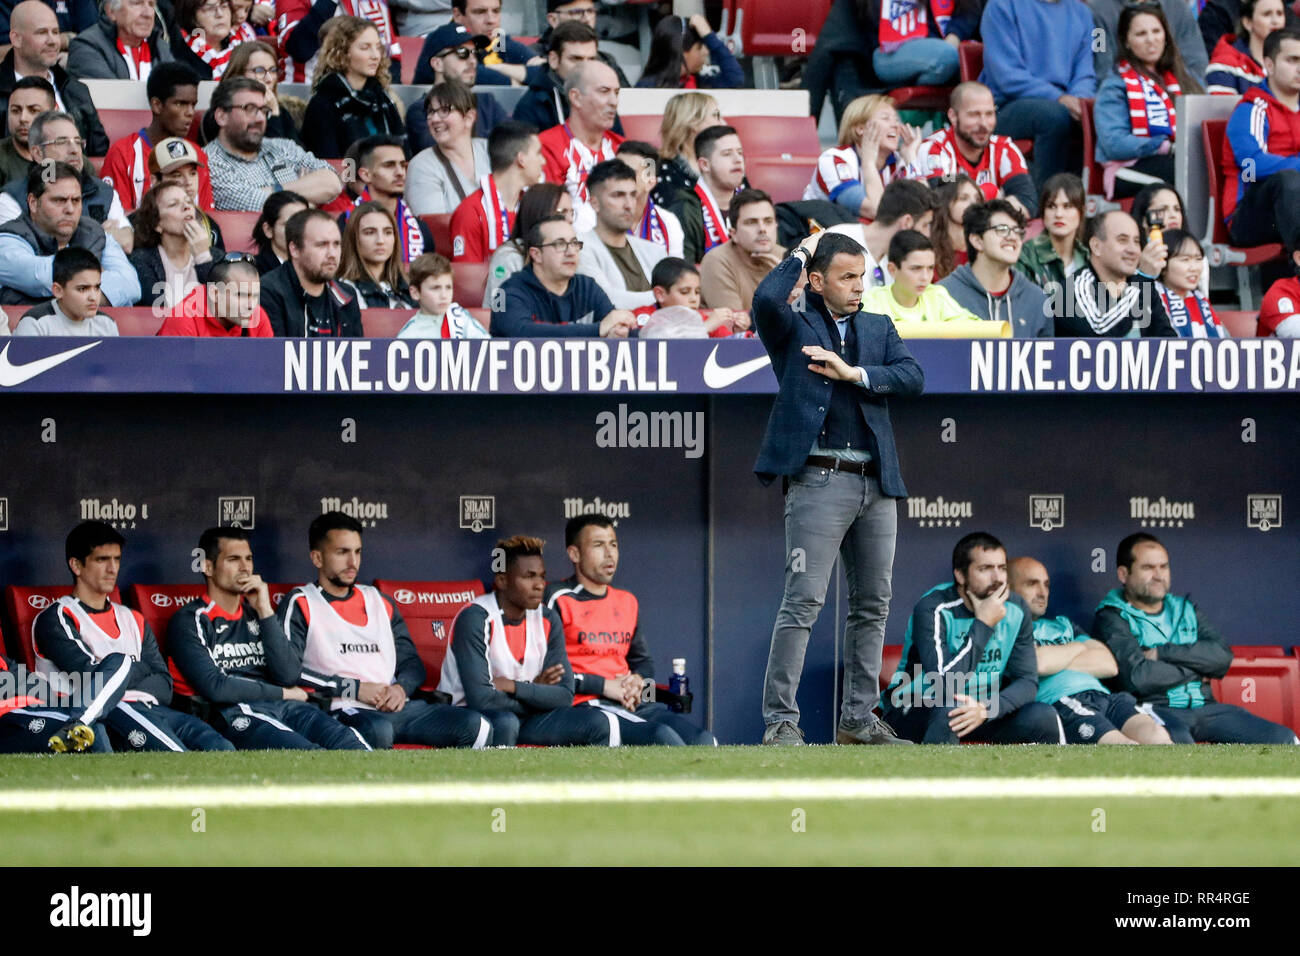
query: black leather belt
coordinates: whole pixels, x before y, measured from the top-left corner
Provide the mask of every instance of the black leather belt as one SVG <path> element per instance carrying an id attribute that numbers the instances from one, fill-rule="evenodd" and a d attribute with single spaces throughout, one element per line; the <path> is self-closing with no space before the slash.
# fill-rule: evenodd
<path id="1" fill-rule="evenodd" d="M 879 476 L 878 464 L 874 458 L 866 461 L 854 461 L 822 456 L 809 456 L 806 461 L 806 466 L 827 469 L 833 471 L 839 471 L 862 476 Z"/>

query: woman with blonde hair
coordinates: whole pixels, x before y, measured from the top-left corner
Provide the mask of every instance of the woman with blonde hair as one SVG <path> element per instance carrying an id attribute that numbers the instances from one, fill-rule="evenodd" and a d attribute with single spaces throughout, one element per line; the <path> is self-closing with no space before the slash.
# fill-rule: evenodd
<path id="1" fill-rule="evenodd" d="M 693 192 L 699 173 L 693 146 L 695 138 L 703 129 L 724 123 L 717 100 L 705 92 L 683 92 L 671 98 L 666 105 L 660 129 L 660 160 L 658 168 L 658 182 L 653 194 L 654 203 L 661 206 L 672 206 L 681 194 Z"/>
<path id="2" fill-rule="evenodd" d="M 403 268 L 402 254 L 396 243 L 396 225 L 392 214 L 378 202 L 368 200 L 358 205 L 349 217 L 343 236 L 339 278 L 356 293 L 360 308 L 410 308 L 415 306 Z"/>
<path id="3" fill-rule="evenodd" d="M 264 136 L 297 140 L 298 126 L 294 114 L 301 116 L 307 104 L 299 98 L 278 94 L 279 62 L 275 48 L 263 39 L 240 43 L 234 50 L 222 76 L 223 81 L 238 77 L 244 77 L 262 83 L 267 89 L 266 105 L 271 111 Z M 213 110 L 207 110 L 204 115 L 201 126 L 202 144 L 216 140 L 218 131 Z"/>
<path id="4" fill-rule="evenodd" d="M 837 147 L 826 150 L 821 156 L 802 199 L 833 201 L 861 219 L 874 220 L 877 205 L 886 185 L 896 179 L 924 179 L 917 165 L 917 152 L 922 139 L 918 129 L 902 124 L 892 101 L 887 95 L 873 94 L 856 98 L 846 107 L 841 121 Z"/>
<path id="5" fill-rule="evenodd" d="M 375 26 L 367 20 L 355 17 L 340 17 L 324 39 L 314 75 L 313 94 L 304 117 L 301 139 L 304 147 L 320 158 L 341 159 L 350 144 L 372 135 L 405 136 L 402 114 L 389 92 L 391 81 L 389 54 Z"/>

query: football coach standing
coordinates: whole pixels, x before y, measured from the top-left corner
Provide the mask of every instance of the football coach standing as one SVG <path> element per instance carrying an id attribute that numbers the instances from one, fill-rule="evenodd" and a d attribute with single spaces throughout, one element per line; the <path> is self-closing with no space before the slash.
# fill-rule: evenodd
<path id="1" fill-rule="evenodd" d="M 779 476 L 783 479 L 786 559 L 783 596 L 773 630 L 763 693 L 764 744 L 802 745 L 796 696 L 811 628 L 822 608 L 837 553 L 845 564 L 849 589 L 843 698 L 836 743 L 905 744 L 872 712 L 879 700 L 879 674 L 890 599 L 897 521 L 897 499 L 905 496 L 886 399 L 891 395 L 919 395 L 925 378 L 888 317 L 860 312 L 865 266 L 861 246 L 847 236 L 823 232 L 810 236 L 760 283 L 753 299 L 753 318 L 780 385 L 754 471 L 765 485 Z M 804 270 L 809 282 L 793 306 L 789 301 Z"/>

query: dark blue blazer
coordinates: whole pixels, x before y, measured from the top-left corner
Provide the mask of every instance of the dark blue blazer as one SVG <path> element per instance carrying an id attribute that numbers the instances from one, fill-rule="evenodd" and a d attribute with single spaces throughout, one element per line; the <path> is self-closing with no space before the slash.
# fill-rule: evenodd
<path id="1" fill-rule="evenodd" d="M 806 288 L 802 312 L 786 304 L 803 268 L 798 256 L 788 258 L 761 281 L 754 295 L 752 313 L 761 340 L 770 356 L 780 386 L 754 470 L 761 482 L 768 485 L 776 476 L 796 474 L 803 466 L 828 414 L 833 383 L 810 369 L 801 348 L 815 344 L 836 352 L 827 324 L 830 317 L 821 296 Z M 900 472 L 886 395 L 920 395 L 924 386 L 924 374 L 903 343 L 889 317 L 860 311 L 852 317 L 857 343 L 857 354 L 845 357 L 849 365 L 864 367 L 870 384 L 860 390 L 859 406 L 873 437 L 871 452 L 878 464 L 883 494 L 900 498 L 908 496 Z"/>

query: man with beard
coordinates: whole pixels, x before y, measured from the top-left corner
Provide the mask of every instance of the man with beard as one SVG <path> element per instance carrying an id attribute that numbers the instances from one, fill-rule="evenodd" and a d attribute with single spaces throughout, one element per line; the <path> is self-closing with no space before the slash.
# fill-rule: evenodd
<path id="1" fill-rule="evenodd" d="M 953 581 L 933 587 L 917 602 L 907 628 L 900 663 L 885 694 L 884 715 L 901 737 L 924 744 L 956 744 L 962 739 L 994 743 L 1066 743 L 1059 717 L 1050 705 L 1036 701 L 1038 674 L 1031 614 L 1023 600 L 1008 588 L 1006 548 L 992 535 L 975 531 L 959 540 L 952 554 Z"/>
<path id="2" fill-rule="evenodd" d="M 992 94 L 986 86 L 977 82 L 963 82 L 953 89 L 947 114 L 950 126 L 938 131 L 925 140 L 918 151 L 918 164 L 932 186 L 961 174 L 969 176 L 983 193 L 985 200 L 1007 198 L 1029 219 L 1038 214 L 1034 186 L 1024 156 L 1011 138 L 993 133 L 997 120 L 997 110 Z"/>
<path id="3" fill-rule="evenodd" d="M 1142 250 L 1139 226 L 1130 214 L 1120 209 L 1101 213 L 1093 222 L 1088 265 L 1077 271 L 1060 293 L 1061 302 L 1048 302 L 1055 314 L 1055 332 L 1058 337 L 1128 337 L 1136 331 L 1143 337 L 1176 337 L 1153 277 L 1162 271 L 1166 254 L 1162 245 L 1157 265 L 1149 266 L 1141 261 Z"/>
<path id="4" fill-rule="evenodd" d="M 261 302 L 277 337 L 359 337 L 363 335 L 359 305 L 355 297 L 336 281 L 341 255 L 341 235 L 336 220 L 320 209 L 307 209 L 297 213 L 286 223 L 285 234 L 289 260 L 262 277 Z"/>
<path id="5" fill-rule="evenodd" d="M 750 310 L 757 285 L 785 257 L 786 249 L 776 243 L 777 229 L 775 208 L 768 194 L 756 189 L 747 189 L 735 194 L 728 213 L 732 232 L 730 240 L 707 253 L 700 265 L 701 290 L 704 306 L 709 309 L 724 308 L 746 312 Z"/>
<path id="6" fill-rule="evenodd" d="M 632 310 L 645 306 L 653 306 L 655 301 L 650 278 L 655 265 L 666 256 L 663 248 L 652 242 L 629 234 L 641 211 L 637 204 L 637 177 L 633 169 L 620 159 L 606 160 L 593 168 L 588 178 L 588 189 L 597 219 L 595 229 L 580 236 L 584 244 L 579 259 L 579 273 L 592 277 L 605 291 L 615 308 Z"/>
<path id="7" fill-rule="evenodd" d="M 328 165 L 291 140 L 265 137 L 268 108 L 265 101 L 266 89 L 260 82 L 243 77 L 234 77 L 219 84 L 212 94 L 211 105 L 218 127 L 218 136 L 206 148 L 216 210 L 258 211 L 270 194 L 283 190 L 291 191 L 318 205 L 327 204 L 343 190 L 339 178 Z"/>

